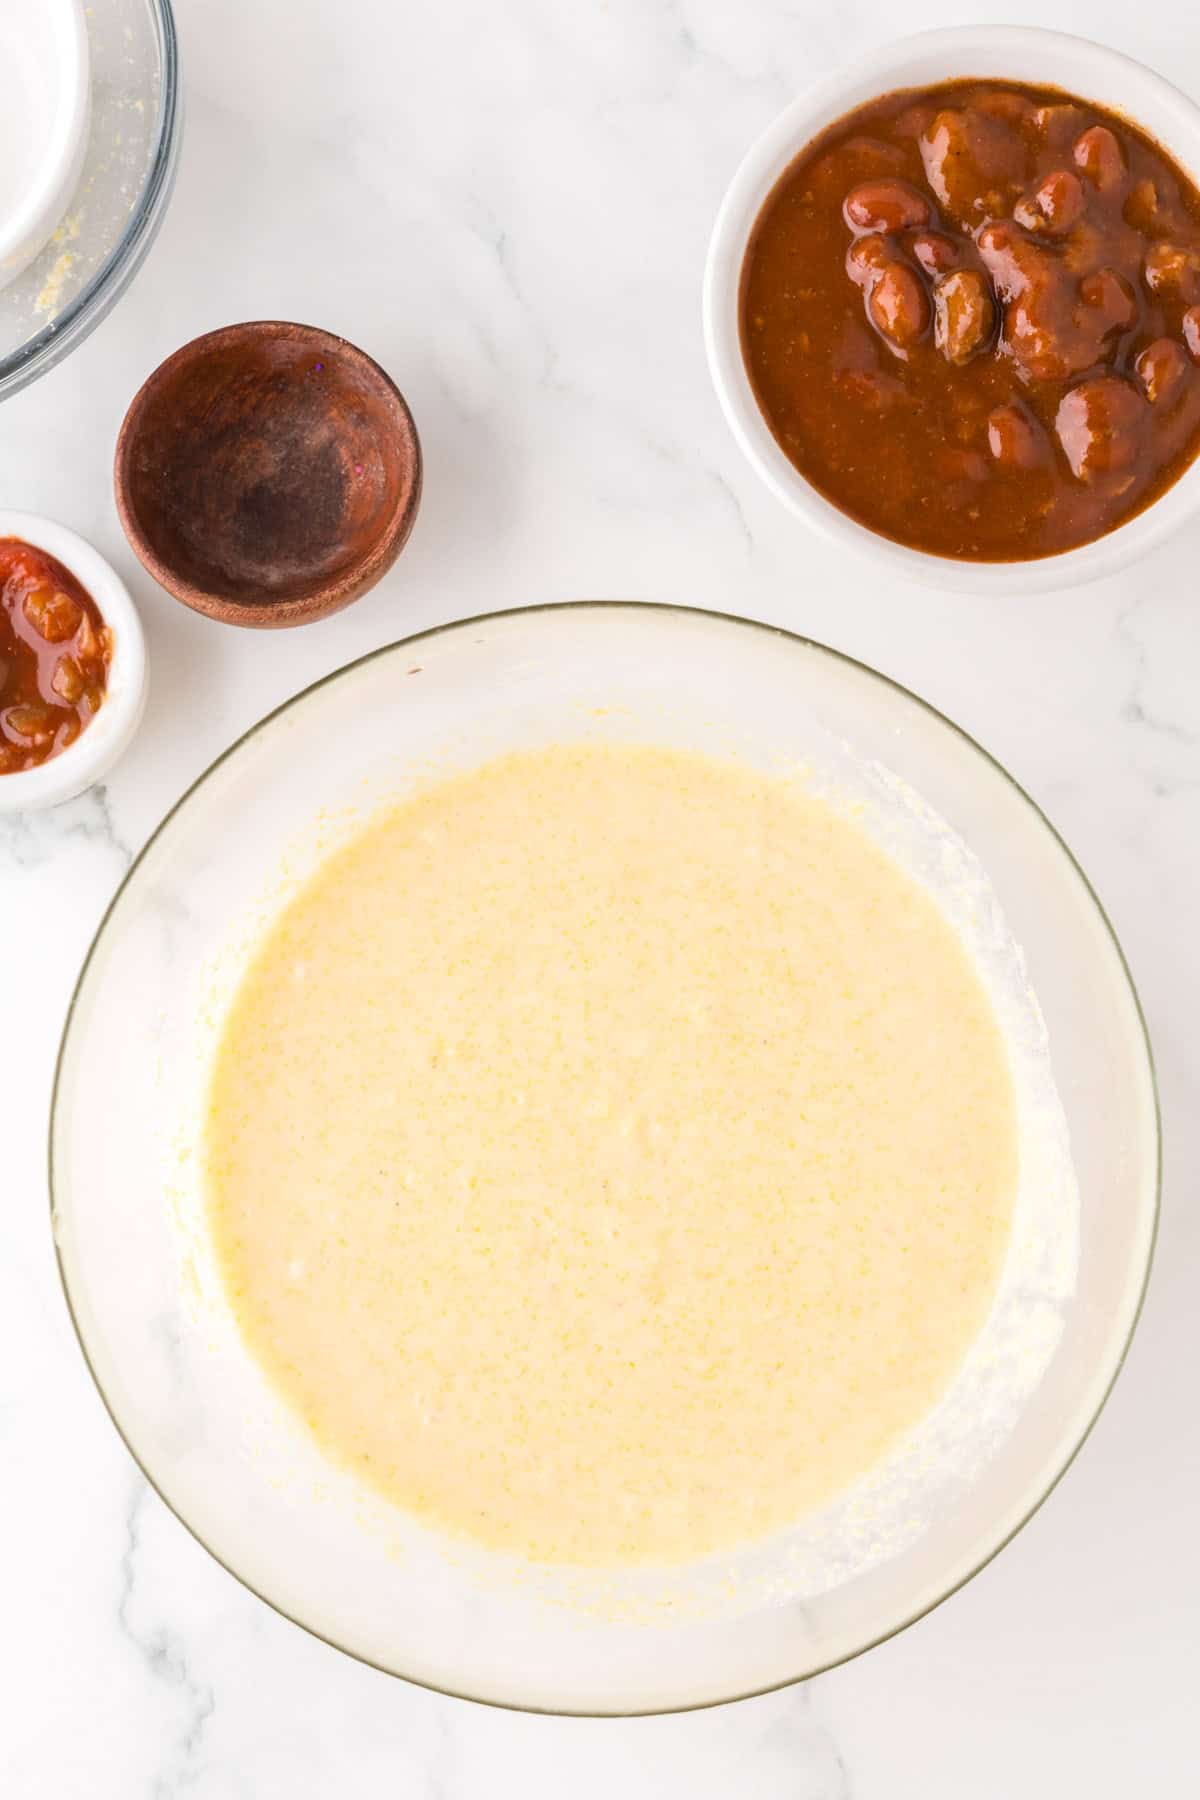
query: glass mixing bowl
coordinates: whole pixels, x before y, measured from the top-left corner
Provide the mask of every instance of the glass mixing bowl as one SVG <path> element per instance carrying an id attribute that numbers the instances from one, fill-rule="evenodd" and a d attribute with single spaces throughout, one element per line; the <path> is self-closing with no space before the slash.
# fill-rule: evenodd
<path id="1" fill-rule="evenodd" d="M 17 280 L 0 289 L 0 399 L 13 395 L 60 361 L 102 321 L 133 279 L 157 234 L 173 187 L 181 127 L 178 45 L 171 0 L 91 0 L 85 11 L 89 42 L 92 94 L 90 133 L 80 181 L 49 244 Z"/>
<path id="2" fill-rule="evenodd" d="M 82 1347 L 114 1422 L 156 1490 L 217 1559 L 284 1614 L 359 1658 L 437 1689 L 510 1706 L 575 1713 L 627 1714 L 701 1706 L 769 1689 L 830 1667 L 892 1634 L 941 1601 L 993 1556 L 1047 1496 L 1087 1434 L 1119 1369 L 1142 1301 L 1158 1210 L 1159 1128 L 1151 1061 L 1141 1014 L 1120 950 L 1088 882 L 1036 806 L 983 750 L 920 700 L 858 663 L 782 631 L 711 613 L 635 604 L 580 603 L 462 621 L 384 649 L 323 680 L 252 729 L 178 802 L 139 857 L 103 921 L 80 977 L 65 1029 L 50 1124 L 53 1221 L 64 1282 Z M 207 1248 L 197 1142 L 206 1077 L 224 1011 L 264 921 L 358 817 L 441 760 L 474 761 L 516 746 L 584 737 L 651 740 L 806 766 L 810 779 L 851 797 L 859 815 L 955 916 L 1003 1012 L 1025 1022 L 1052 1078 L 1038 1105 L 1066 1146 L 1067 1187 L 1022 1143 L 1022 1188 L 1032 1205 L 1013 1241 L 981 1361 L 973 1350 L 947 1401 L 897 1454 L 904 1484 L 879 1476 L 869 1507 L 858 1491 L 730 1567 L 721 1563 L 572 1586 L 562 1572 L 516 1571 L 465 1545 L 444 1545 L 322 1459 L 241 1347 Z M 1019 1328 L 1006 1347 L 992 1332 L 1006 1294 Z"/>

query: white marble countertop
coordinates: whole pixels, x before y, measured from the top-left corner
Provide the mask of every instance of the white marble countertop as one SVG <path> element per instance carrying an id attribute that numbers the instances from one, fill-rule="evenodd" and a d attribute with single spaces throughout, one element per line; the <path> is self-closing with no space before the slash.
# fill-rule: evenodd
<path id="1" fill-rule="evenodd" d="M 180 0 L 189 117 L 178 191 L 159 244 L 129 295 L 83 349 L 0 415 L 0 492 L 6 505 L 48 512 L 92 538 L 129 578 L 150 639 L 151 701 L 139 741 L 105 787 L 54 813 L 0 821 L 0 1517 L 7 1621 L 0 1653 L 0 1792 L 19 1800 L 307 1800 L 327 1796 L 597 1796 L 841 1800 L 1053 1800 L 1183 1793 L 1194 1770 L 1200 1418 L 1194 1395 L 1200 1072 L 1192 1024 L 1200 1009 L 1200 632 L 1195 528 L 1120 580 L 1003 606 L 878 582 L 812 539 L 757 485 L 724 429 L 703 363 L 697 292 L 708 230 L 722 188 L 750 137 L 808 79 L 899 26 L 879 0 L 831 12 L 796 0 L 339 0 Z M 1040 1515 L 968 1589 L 897 1640 L 806 1687 L 708 1714 L 617 1724 L 511 1716 L 433 1697 L 356 1665 L 275 1616 L 212 1563 L 140 1481 L 97 1400 L 67 1321 L 48 1232 L 43 1149 L 52 1060 L 75 969 L 116 882 L 164 809 L 236 732 L 320 673 L 412 629 L 490 607 L 584 595 L 680 600 L 778 620 L 867 660 L 925 695 L 985 742 L 1047 810 L 1093 878 L 1130 956 L 1157 1050 L 1166 1128 L 1166 1191 L 1160 1250 L 1145 1317 L 1118 1388 L 1084 1453 Z M 289 634 L 236 633 L 186 613 L 143 576 L 123 542 L 110 496 L 109 459 L 122 410 L 149 369 L 192 334 L 241 317 L 299 317 L 343 332 L 379 357 L 408 393 L 426 448 L 426 500 L 411 544 L 387 585 L 339 618 Z M 1017 8 L 1019 19 L 1091 31 L 1200 91 L 1200 38 L 1181 11 L 1061 3 Z M 992 5 L 920 5 L 915 25 L 987 18 Z"/>

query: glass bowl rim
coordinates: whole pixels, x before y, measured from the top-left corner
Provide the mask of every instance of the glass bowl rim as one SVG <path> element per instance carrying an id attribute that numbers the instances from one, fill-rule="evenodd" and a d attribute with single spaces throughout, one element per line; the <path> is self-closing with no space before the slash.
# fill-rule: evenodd
<path id="1" fill-rule="evenodd" d="M 146 0 L 157 28 L 161 52 L 161 89 L 155 142 L 144 185 L 122 233 L 103 263 L 63 310 L 6 357 L 0 358 L 0 403 L 16 395 L 61 362 L 101 324 L 139 270 L 155 238 L 173 188 L 182 124 L 182 95 L 178 30 L 171 0 Z"/>
<path id="2" fill-rule="evenodd" d="M 1162 1176 L 1162 1115 L 1156 1067 L 1143 1007 L 1118 935 L 1089 878 L 1046 813 L 1000 761 L 960 725 L 902 683 L 855 657 L 788 628 L 723 610 L 676 603 L 604 599 L 578 599 L 501 608 L 447 621 L 382 645 L 318 677 L 258 719 L 218 754 L 169 807 L 137 852 L 99 920 L 74 983 L 55 1060 L 48 1123 L 48 1187 L 56 1266 L 72 1327 L 90 1377 L 113 1426 L 144 1480 L 170 1513 L 218 1565 L 256 1599 L 318 1641 L 387 1676 L 447 1698 L 530 1715 L 601 1719 L 649 1717 L 698 1712 L 772 1694 L 830 1672 L 900 1635 L 960 1591 L 999 1555 L 1035 1516 L 1074 1463 L 1102 1413 L 1123 1368 L 1145 1304 L 1161 1216 Z M 132 1446 L 94 1367 L 74 1305 L 55 1222 L 55 1130 L 65 1057 L 78 1002 L 88 971 L 119 905 L 154 844 L 192 797 L 224 764 L 280 718 L 334 682 L 367 665 L 451 633 L 504 619 L 578 611 L 646 611 L 714 620 L 764 633 L 858 671 L 911 703 L 947 729 L 1004 780 L 1042 826 L 1074 872 L 1095 909 L 1127 985 L 1139 1031 L 1153 1103 L 1154 1153 L 1152 1217 L 1136 1299 L 1123 1343 L 1089 1419 L 1047 1485 L 1020 1520 L 970 1570 L 935 1599 L 859 1647 L 816 1668 L 765 1685 L 700 1701 L 665 1707 L 607 1709 L 546 1707 L 497 1700 L 404 1674 L 322 1633 L 272 1600 L 214 1550 L 169 1499 Z"/>

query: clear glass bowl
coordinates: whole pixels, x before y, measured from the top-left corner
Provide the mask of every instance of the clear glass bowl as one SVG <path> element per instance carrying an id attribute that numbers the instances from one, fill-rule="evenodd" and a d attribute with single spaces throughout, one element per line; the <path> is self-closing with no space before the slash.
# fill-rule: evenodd
<path id="1" fill-rule="evenodd" d="M 102 321 L 135 276 L 157 234 L 172 191 L 181 131 L 181 102 L 177 33 L 170 0 L 91 0 L 85 10 L 91 59 L 92 109 L 89 141 L 80 182 L 50 243 L 18 279 L 0 290 L 0 400 L 12 395 L 57 364 Z"/>
<path id="2" fill-rule="evenodd" d="M 769 1689 L 830 1667 L 899 1630 L 950 1594 L 1014 1535 L 1058 1480 L 1093 1423 L 1122 1361 L 1142 1299 L 1158 1212 L 1159 1130 L 1152 1067 L 1140 1010 L 1116 940 L 1089 885 L 1045 818 L 997 764 L 941 715 L 865 666 L 776 629 L 688 609 L 588 602 L 462 621 L 382 650 L 321 681 L 248 732 L 178 803 L 140 855 L 103 921 L 81 975 L 64 1034 L 50 1124 L 53 1219 L 63 1278 L 83 1350 L 115 1424 L 163 1499 L 222 1563 L 281 1612 L 361 1659 L 437 1689 L 505 1705 L 573 1713 L 628 1714 L 701 1706 Z M 805 1523 L 807 1550 L 757 1548 L 753 1577 L 731 1585 L 706 1566 L 583 1594 L 499 1566 L 467 1548 L 442 1546 L 321 1459 L 242 1349 L 207 1250 L 196 1144 L 206 1075 L 224 1009 L 263 921 L 355 818 L 439 756 L 471 761 L 517 745 L 599 735 L 729 749 L 769 763 L 781 755 L 862 794 L 869 829 L 892 830 L 914 870 L 950 906 L 946 869 L 987 871 L 963 915 L 984 946 L 1021 945 L 1002 965 L 1040 1036 L 1068 1130 L 1079 1198 L 1009 1253 L 1035 1261 L 1070 1215 L 1068 1271 L 1052 1296 L 1026 1295 L 1033 1374 L 1018 1403 L 978 1445 L 966 1480 L 962 1455 L 920 1457 L 887 1531 L 859 1506 L 856 1556 L 840 1560 L 821 1516 Z M 978 1436 L 991 1391 L 981 1390 L 953 1430 Z"/>

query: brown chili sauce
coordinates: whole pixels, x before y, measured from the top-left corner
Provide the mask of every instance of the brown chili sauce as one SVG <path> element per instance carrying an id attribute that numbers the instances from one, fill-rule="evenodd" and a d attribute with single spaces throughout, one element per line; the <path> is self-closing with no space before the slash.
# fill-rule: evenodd
<path id="1" fill-rule="evenodd" d="M 838 508 L 874 531 L 923 551 L 966 560 L 1019 560 L 1046 556 L 1091 542 L 1148 506 L 1175 481 L 1200 450 L 1200 191 L 1167 154 L 1129 120 L 1060 91 L 995 82 L 963 81 L 885 96 L 846 115 L 807 147 L 780 179 L 755 224 L 741 273 L 740 326 L 746 366 L 763 414 L 787 458 Z"/>

